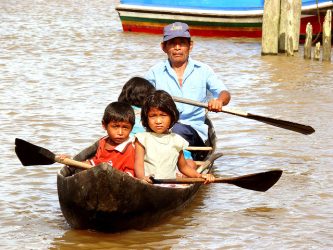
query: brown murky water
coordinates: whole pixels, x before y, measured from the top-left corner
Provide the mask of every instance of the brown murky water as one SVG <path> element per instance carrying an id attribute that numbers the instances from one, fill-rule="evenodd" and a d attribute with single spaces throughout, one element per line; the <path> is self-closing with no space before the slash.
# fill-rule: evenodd
<path id="1" fill-rule="evenodd" d="M 0 2 L 0 120 L 2 161 L 0 175 L 0 249 L 109 249 L 113 248 L 217 249 L 333 249 L 333 175 L 332 171 L 333 151 L 332 113 L 333 107 L 332 64 L 303 60 L 301 52 L 293 57 L 279 56 L 260 57 L 260 41 L 194 38 L 195 44 L 193 58 L 206 62 L 222 77 L 233 95 L 231 105 L 251 112 L 311 125 L 317 130 L 315 134 L 307 136 L 227 114 L 211 114 L 218 137 L 218 150 L 223 151 L 225 155 L 215 163 L 215 175 L 239 175 L 277 168 L 283 169 L 284 173 L 280 181 L 266 193 L 260 193 L 222 184 L 213 184 L 202 189 L 189 207 L 162 224 L 140 231 L 132 231 L 116 234 L 105 234 L 96 232 L 72 230 L 66 223 L 59 208 L 56 186 L 56 173 L 61 165 L 22 167 L 14 152 L 14 138 L 19 137 L 59 153 L 74 154 L 104 134 L 100 122 L 104 107 L 111 101 L 116 100 L 122 86 L 131 76 L 142 75 L 155 63 L 165 57 L 159 47 L 161 36 L 123 33 L 119 19 L 114 9 L 116 0 L 85 1 L 81 0 L 22 1 L 4 0 Z"/>

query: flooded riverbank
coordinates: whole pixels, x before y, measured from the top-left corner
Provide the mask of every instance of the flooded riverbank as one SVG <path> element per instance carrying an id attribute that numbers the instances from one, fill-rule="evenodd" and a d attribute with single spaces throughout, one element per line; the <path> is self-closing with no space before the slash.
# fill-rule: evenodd
<path id="1" fill-rule="evenodd" d="M 194 37 L 193 57 L 210 65 L 224 81 L 232 94 L 231 107 L 238 107 L 246 111 L 311 125 L 317 130 L 314 134 L 307 136 L 254 121 L 226 114 L 211 114 L 218 138 L 218 150 L 225 154 L 215 164 L 215 175 L 235 176 L 277 168 L 285 170 L 282 179 L 267 193 L 260 193 L 222 184 L 213 184 L 202 189 L 189 207 L 160 225 L 138 231 L 132 231 L 116 234 L 106 234 L 88 231 L 72 230 L 62 216 L 58 201 L 56 186 L 56 173 L 61 168 L 59 164 L 23 167 L 14 153 L 14 139 L 18 137 L 59 153 L 74 154 L 104 135 L 100 122 L 105 106 L 116 99 L 123 84 L 132 76 L 142 76 L 154 64 L 165 57 L 159 46 L 161 36 L 122 32 L 120 21 L 114 9 L 116 1 L 33 1 L 15 2 L 6 0 L 0 3 L 1 22 L 0 85 L 0 119 L 2 162 L 0 176 L 0 206 L 1 210 L 0 221 L 1 249 L 93 249 L 158 248 L 185 249 L 332 249 L 333 226 L 331 205 L 333 201 L 332 167 L 333 159 L 333 133 L 331 123 L 333 105 L 332 80 L 332 63 L 303 60 L 301 52 L 292 57 L 282 56 L 261 56 L 260 41 Z"/>

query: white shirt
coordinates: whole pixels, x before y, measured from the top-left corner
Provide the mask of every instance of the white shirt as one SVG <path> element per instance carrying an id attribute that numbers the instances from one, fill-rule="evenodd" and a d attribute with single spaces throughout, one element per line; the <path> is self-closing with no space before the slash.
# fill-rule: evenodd
<path id="1" fill-rule="evenodd" d="M 151 175 L 158 179 L 175 178 L 176 176 L 177 164 L 180 151 L 189 145 L 189 144 L 185 139 L 178 135 L 174 133 L 166 134 L 159 134 L 151 132 L 143 132 L 135 134 L 135 136 L 145 149 L 144 166 L 145 174 L 146 176 Z"/>

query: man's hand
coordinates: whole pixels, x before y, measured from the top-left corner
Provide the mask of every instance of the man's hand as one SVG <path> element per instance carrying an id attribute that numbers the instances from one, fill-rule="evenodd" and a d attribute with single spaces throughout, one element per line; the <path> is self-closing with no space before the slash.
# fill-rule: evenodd
<path id="1" fill-rule="evenodd" d="M 228 105 L 229 101 L 230 103 L 231 96 L 229 92 L 225 90 L 220 93 L 218 98 L 217 99 L 213 99 L 209 100 L 208 105 L 208 110 L 210 111 L 217 112 L 221 112 L 223 107 L 224 106 Z"/>
<path id="2" fill-rule="evenodd" d="M 221 112 L 222 110 L 223 104 L 222 100 L 218 99 L 211 99 L 210 101 L 209 99 L 208 106 L 208 110 L 210 111 L 217 112 Z"/>

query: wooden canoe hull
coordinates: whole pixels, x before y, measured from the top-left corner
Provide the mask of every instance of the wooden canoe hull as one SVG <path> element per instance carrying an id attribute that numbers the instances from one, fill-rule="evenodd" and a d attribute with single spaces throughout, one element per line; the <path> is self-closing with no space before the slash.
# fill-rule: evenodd
<path id="1" fill-rule="evenodd" d="M 168 188 L 144 183 L 121 172 L 112 168 L 107 164 L 102 164 L 89 170 L 83 171 L 71 176 L 66 176 L 68 173 L 68 167 L 64 166 L 59 172 L 57 177 L 58 193 L 61 209 L 64 216 L 71 227 L 78 229 L 93 229 L 101 231 L 108 231 L 115 232 L 130 229 L 139 229 L 156 223 L 165 218 L 173 212 L 184 207 L 192 200 L 200 185 L 200 184 L 191 185 L 186 188 Z"/>
<path id="2" fill-rule="evenodd" d="M 175 212 L 185 207 L 188 203 L 192 201 L 196 193 L 202 184 L 201 183 L 193 184 L 180 188 L 159 186 L 145 183 L 113 168 L 109 165 L 104 163 L 90 169 L 82 171 L 75 171 L 66 165 L 57 173 L 57 184 L 59 201 L 62 212 L 66 220 L 71 227 L 77 229 L 91 229 L 101 231 L 116 232 L 131 229 L 140 229 L 155 224 L 160 223 Z M 214 149 L 208 153 L 206 159 L 215 151 L 216 145 L 216 138 L 215 131 L 210 120 L 207 118 L 206 122 L 209 126 L 209 138 L 208 145 Z M 85 159 L 85 155 L 91 156 L 94 152 L 88 148 L 77 155 L 77 160 L 81 160 Z M 213 160 L 204 171 L 206 173 L 212 170 Z M 203 153 L 207 154 L 207 150 Z"/>

